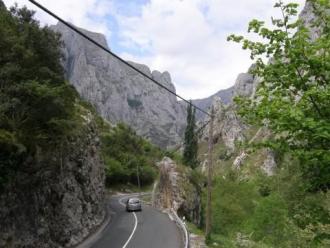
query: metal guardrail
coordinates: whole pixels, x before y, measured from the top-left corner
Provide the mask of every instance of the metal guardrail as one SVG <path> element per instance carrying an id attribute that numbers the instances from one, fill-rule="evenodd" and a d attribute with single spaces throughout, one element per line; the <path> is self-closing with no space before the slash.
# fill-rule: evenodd
<path id="1" fill-rule="evenodd" d="M 189 248 L 190 246 L 189 234 L 186 227 L 185 223 L 184 223 L 173 209 L 170 210 L 173 215 L 175 219 L 175 221 L 179 226 L 182 230 L 184 234 L 184 248 Z"/>

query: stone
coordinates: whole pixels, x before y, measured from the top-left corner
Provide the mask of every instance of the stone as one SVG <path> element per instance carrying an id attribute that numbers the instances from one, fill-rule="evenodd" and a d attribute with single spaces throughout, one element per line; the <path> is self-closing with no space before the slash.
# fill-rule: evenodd
<path id="1" fill-rule="evenodd" d="M 263 163 L 262 167 L 261 167 L 265 173 L 269 176 L 270 176 L 274 175 L 277 164 L 275 160 L 275 156 L 274 151 L 273 151 L 270 149 L 266 149 L 266 158 Z"/>
<path id="2" fill-rule="evenodd" d="M 200 193 L 192 183 L 190 183 L 188 175 L 189 172 L 181 169 L 179 170 L 177 164 L 171 159 L 167 157 L 164 157 L 161 162 L 156 163 L 160 173 L 160 178 L 154 191 L 153 200 L 153 206 L 162 209 L 172 209 L 177 212 L 179 216 L 184 217 L 196 224 L 199 225 L 201 221 L 201 197 Z"/>
<path id="3" fill-rule="evenodd" d="M 227 89 L 221 90 L 214 94 L 209 97 L 205 98 L 192 100 L 192 103 L 196 105 L 198 107 L 206 111 L 211 107 L 213 100 L 215 97 L 219 97 L 225 105 L 231 104 L 234 93 L 234 86 L 233 86 Z M 196 119 L 200 121 L 205 119 L 208 117 L 200 111 L 197 110 L 196 113 Z"/>
<path id="4" fill-rule="evenodd" d="M 234 88 L 234 97 L 238 96 L 249 97 L 251 96 L 255 87 L 254 86 L 254 76 L 248 73 L 243 73 L 239 74 L 236 80 Z"/>
<path id="5" fill-rule="evenodd" d="M 61 153 L 58 149 L 39 152 L 37 160 L 28 159 L 22 166 L 24 170 L 18 171 L 15 179 L 2 190 L 0 196 L 0 247 L 14 247 L 21 248 L 44 247 L 53 248 L 74 246 L 83 240 L 93 230 L 103 222 L 105 215 L 105 204 L 104 165 L 101 158 L 99 144 L 95 142 L 98 136 L 96 125 L 91 114 L 86 120 L 79 136 L 70 142 Z"/>
<path id="6" fill-rule="evenodd" d="M 237 115 L 235 111 L 234 105 L 230 104 L 225 106 L 219 97 L 214 97 L 212 105 L 215 111 L 214 126 L 213 134 L 214 138 L 213 142 L 216 143 L 222 141 L 227 148 L 229 152 L 235 151 L 235 143 L 244 141 L 245 139 L 243 132 L 246 128 L 242 122 Z M 202 140 L 208 141 L 209 130 L 208 132 L 209 126 L 207 126 L 204 131 L 202 135 Z"/>
<path id="7" fill-rule="evenodd" d="M 97 112 L 103 117 L 114 124 L 123 122 L 127 124 L 137 131 L 137 134 L 149 139 L 155 144 L 164 148 L 174 146 L 181 142 L 185 127 L 186 117 L 186 112 L 185 105 L 178 101 L 176 97 L 152 82 L 107 53 L 97 47 L 60 23 L 51 27 L 55 31 L 61 33 L 64 44 L 63 52 L 65 58 L 63 62 L 66 73 L 66 78 L 76 89 L 82 97 L 96 107 Z M 133 62 L 129 63 L 174 92 L 176 91 L 168 72 L 151 71 L 147 66 Z M 104 35 L 80 29 L 84 33 L 104 46 L 108 47 L 106 40 Z"/>

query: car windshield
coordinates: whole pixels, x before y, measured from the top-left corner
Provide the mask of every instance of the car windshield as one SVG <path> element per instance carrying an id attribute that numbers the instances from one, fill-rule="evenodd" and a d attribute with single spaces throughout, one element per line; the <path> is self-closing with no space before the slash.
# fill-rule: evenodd
<path id="1" fill-rule="evenodd" d="M 131 198 L 133 199 L 129 199 L 129 203 L 139 203 L 140 202 L 139 199 L 135 198 Z"/>

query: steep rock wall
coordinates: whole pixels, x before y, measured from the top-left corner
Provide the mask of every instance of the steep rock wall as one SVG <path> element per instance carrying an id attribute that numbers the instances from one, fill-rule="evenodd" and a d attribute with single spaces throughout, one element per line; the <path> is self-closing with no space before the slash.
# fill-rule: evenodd
<path id="1" fill-rule="evenodd" d="M 27 248 L 44 247 L 54 248 L 69 247 L 78 243 L 89 234 L 91 230 L 101 224 L 105 216 L 104 188 L 104 170 L 99 151 L 99 139 L 92 116 L 87 116 L 85 125 L 78 137 L 71 141 L 64 151 L 57 150 L 39 151 L 35 159 L 27 161 L 21 166 L 25 169 L 20 170 L 13 180 L 0 192 L 0 247 L 23 247 Z"/>
<path id="2" fill-rule="evenodd" d="M 177 212 L 180 216 L 184 216 L 194 223 L 198 225 L 201 223 L 201 194 L 194 185 L 190 182 L 187 171 L 179 170 L 177 165 L 174 161 L 167 157 L 164 157 L 163 160 L 157 163 L 160 173 L 160 178 L 156 188 L 155 193 L 153 205 L 158 208 L 163 209 L 172 209 Z"/>
<path id="3" fill-rule="evenodd" d="M 150 139 L 155 144 L 162 147 L 174 146 L 180 142 L 184 132 L 186 111 L 184 105 L 178 102 L 176 97 L 153 83 L 119 61 L 69 29 L 60 23 L 52 27 L 55 31 L 60 33 L 64 42 L 64 67 L 66 71 L 66 77 L 77 90 L 82 97 L 94 105 L 101 116 L 113 123 L 123 122 L 129 125 L 136 130 L 138 134 Z M 171 81 L 170 73 L 166 72 L 163 73 L 156 71 L 151 72 L 147 66 L 131 62 L 130 63 L 157 81 L 175 92 L 175 88 Z M 104 35 L 99 34 L 80 29 L 80 30 L 106 47 L 107 43 Z"/>

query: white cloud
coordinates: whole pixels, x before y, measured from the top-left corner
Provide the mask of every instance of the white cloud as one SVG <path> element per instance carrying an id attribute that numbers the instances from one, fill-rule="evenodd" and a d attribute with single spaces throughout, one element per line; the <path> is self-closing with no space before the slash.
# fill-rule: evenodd
<path id="1" fill-rule="evenodd" d="M 106 20 L 105 16 L 113 11 L 112 1 L 106 0 L 37 0 L 37 2 L 44 6 L 67 21 L 71 22 L 75 25 L 95 32 L 99 32 L 104 34 L 108 37 L 110 37 L 111 33 L 109 29 Z M 20 6 L 26 5 L 30 9 L 36 10 L 36 16 L 39 21 L 43 24 L 55 24 L 58 22 L 56 20 L 38 8 L 27 0 L 3 0 L 7 7 L 12 6 L 16 2 Z"/>
<path id="2" fill-rule="evenodd" d="M 107 14 L 117 18 L 119 29 L 119 35 L 121 39 L 116 41 L 123 47 L 127 47 L 120 52 L 124 58 L 146 64 L 152 68 L 162 71 L 166 70 L 170 72 L 178 93 L 187 98 L 197 98 L 206 97 L 221 89 L 227 88 L 233 84 L 238 74 L 247 70 L 251 63 L 248 52 L 242 50 L 238 44 L 230 43 L 225 40 L 230 33 L 245 34 L 247 27 L 248 21 L 255 18 L 263 20 L 270 20 L 270 16 L 277 15 L 273 7 L 275 0 L 149 0 L 142 8 L 142 12 L 137 14 L 127 9 L 127 14 L 123 16 L 118 14 L 125 12 L 125 6 L 121 0 L 37 0 L 42 4 L 62 17 L 76 25 L 92 31 L 104 33 L 109 38 L 113 30 L 109 30 Z M 42 23 L 53 24 L 57 22 L 43 12 L 38 10 L 37 17 Z M 27 0 L 19 0 L 19 5 L 26 5 L 30 8 L 37 10 L 38 9 Z M 12 5 L 16 0 L 4 0 L 7 6 Z M 116 3 L 121 3 L 121 11 L 116 10 Z M 305 0 L 292 0 L 304 5 Z M 140 55 L 130 52 L 138 49 Z M 129 0 L 136 4 L 141 1 Z"/>
<path id="3" fill-rule="evenodd" d="M 273 8 L 275 1 L 270 0 L 165 0 L 151 0 L 142 8 L 142 14 L 134 17 L 118 16 L 120 30 L 123 43 L 130 47 L 139 47 L 149 51 L 148 55 L 135 55 L 123 53 L 124 57 L 147 64 L 154 69 L 169 71 L 176 86 L 177 92 L 187 98 L 199 98 L 209 96 L 217 91 L 232 86 L 239 72 L 245 72 L 251 64 L 248 51 L 241 51 L 240 45 L 226 42 L 226 37 L 232 33 L 245 33 L 249 21 L 254 18 L 265 20 L 270 20 L 271 16 L 277 15 Z M 302 5 L 305 0 L 298 0 Z"/>

